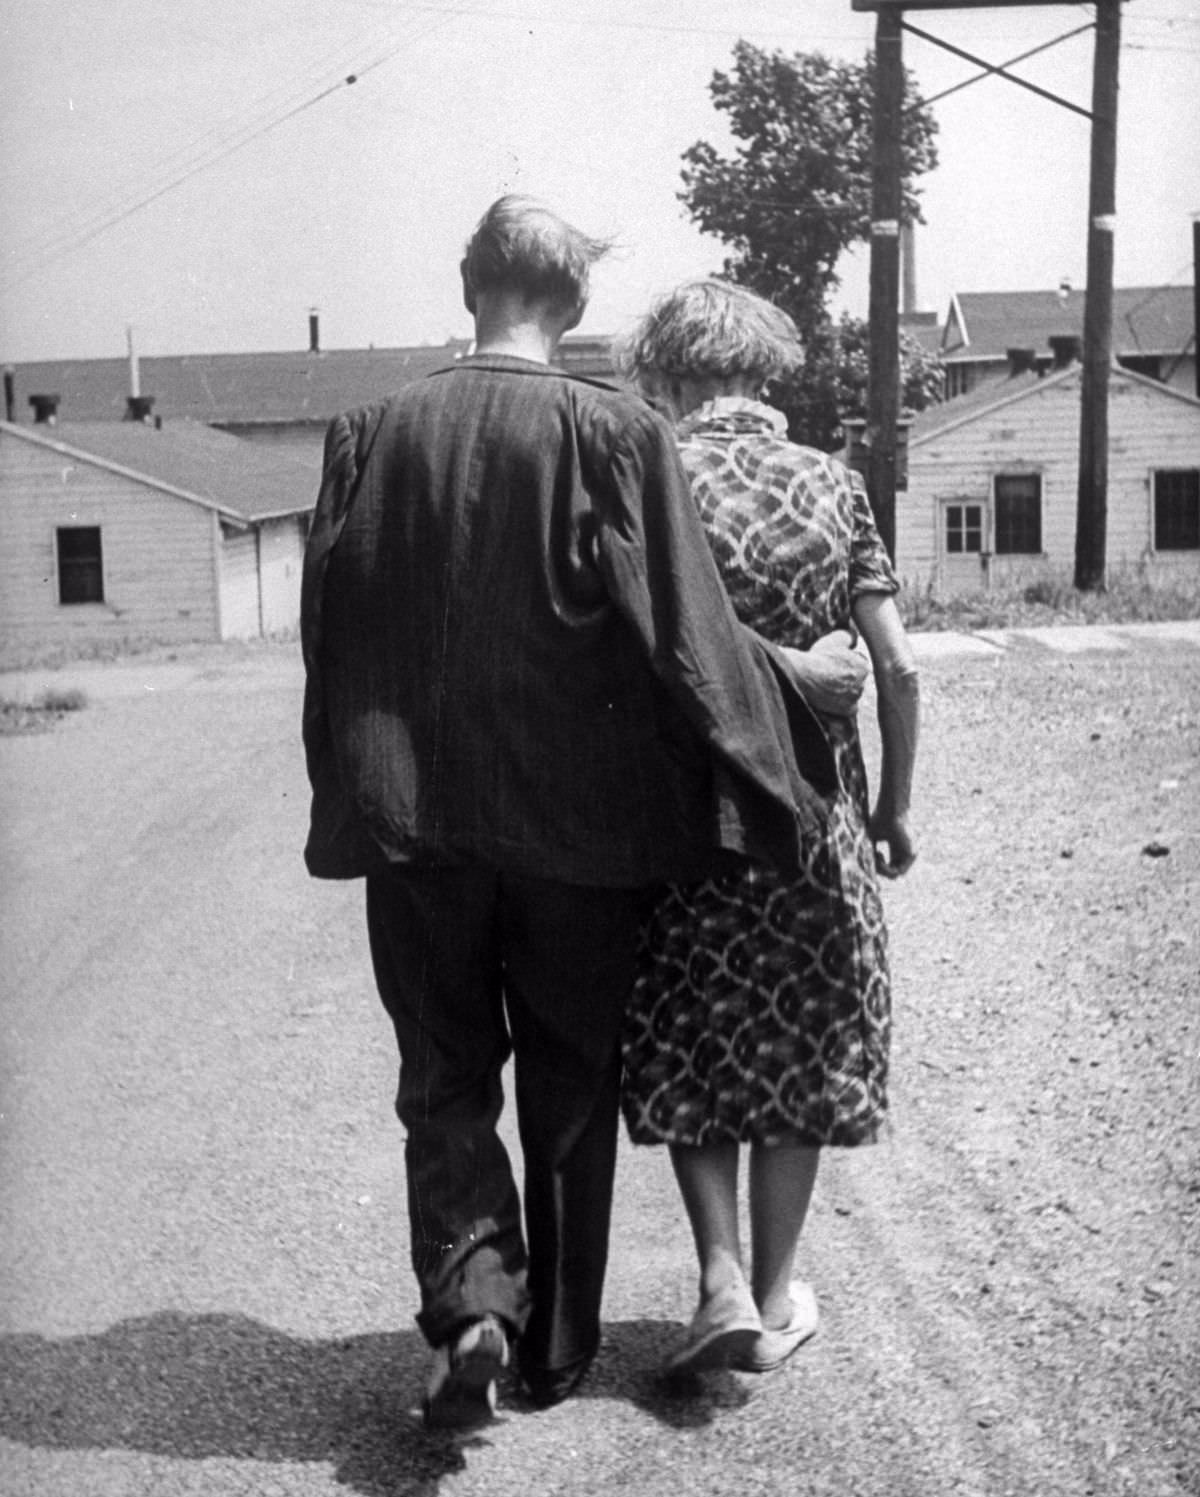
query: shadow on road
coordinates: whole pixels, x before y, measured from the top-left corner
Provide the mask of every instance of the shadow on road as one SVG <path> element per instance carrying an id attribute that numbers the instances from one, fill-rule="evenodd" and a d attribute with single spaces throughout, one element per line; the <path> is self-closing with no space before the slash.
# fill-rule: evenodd
<path id="1" fill-rule="evenodd" d="M 0 1436 L 34 1448 L 137 1451 L 175 1459 L 233 1459 L 330 1463 L 338 1481 L 364 1497 L 433 1497 L 441 1478 L 465 1468 L 465 1451 L 490 1439 L 486 1429 L 469 1436 L 426 1432 L 418 1416 L 428 1354 L 416 1331 L 307 1342 L 247 1317 L 227 1314 L 187 1315 L 170 1311 L 121 1322 L 100 1334 L 53 1339 L 30 1333 L 0 1336 Z M 653 1374 L 670 1329 L 662 1322 L 640 1321 L 605 1325 L 604 1349 L 578 1397 L 624 1399 L 674 1427 L 695 1427 L 746 1396 L 731 1375 L 692 1389 L 664 1388 Z M 530 1412 L 515 1395 L 505 1394 L 501 1416 Z"/>
<path id="2" fill-rule="evenodd" d="M 463 1440 L 425 1432 L 417 1417 L 427 1357 L 418 1333 L 375 1334 L 322 1342 L 297 1339 L 242 1315 L 161 1313 L 119 1323 L 101 1334 L 51 1340 L 31 1333 L 0 1337 L 0 1435 L 31 1446 L 74 1449 L 133 1450 L 183 1459 L 222 1458 L 333 1463 L 339 1480 L 367 1497 L 414 1497 L 436 1491 L 439 1478 L 464 1467 Z"/>

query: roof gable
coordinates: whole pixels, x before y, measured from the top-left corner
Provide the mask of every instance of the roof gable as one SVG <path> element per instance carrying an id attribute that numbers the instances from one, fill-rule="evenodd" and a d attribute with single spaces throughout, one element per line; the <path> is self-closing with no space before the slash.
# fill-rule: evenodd
<path id="1" fill-rule="evenodd" d="M 909 444 L 910 448 L 1017 400 L 1078 376 L 1079 366 L 1075 365 L 1042 378 L 1034 370 L 983 382 L 969 393 L 927 408 L 914 417 L 909 430 Z"/>
<path id="2" fill-rule="evenodd" d="M 1042 377 L 1033 371 L 984 383 L 968 394 L 926 409 L 914 418 L 909 429 L 909 449 L 915 447 L 1009 405 L 1058 386 L 1079 381 L 1082 371 L 1082 365 L 1073 364 L 1064 369 Z M 1122 382 L 1150 392 L 1155 398 L 1184 403 L 1200 415 L 1200 400 L 1151 378 L 1114 366 L 1109 374 L 1112 382 Z"/>
<path id="3" fill-rule="evenodd" d="M 215 430 L 197 422 L 173 422 L 160 428 L 138 422 L 100 421 L 28 426 L 0 422 L 0 430 L 54 451 L 123 474 L 173 496 L 208 507 L 235 523 L 249 524 L 269 518 L 306 513 L 315 504 L 316 486 L 311 469 L 271 449 Z"/>

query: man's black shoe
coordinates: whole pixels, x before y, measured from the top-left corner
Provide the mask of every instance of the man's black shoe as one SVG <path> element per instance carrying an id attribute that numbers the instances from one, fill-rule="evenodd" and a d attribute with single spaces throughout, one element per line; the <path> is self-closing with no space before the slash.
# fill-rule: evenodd
<path id="1" fill-rule="evenodd" d="M 424 1419 L 427 1427 L 438 1429 L 468 1429 L 487 1422 L 493 1417 L 496 1403 L 496 1379 L 509 1363 L 509 1348 L 505 1328 L 497 1317 L 488 1315 L 466 1327 L 454 1341 L 436 1349 L 424 1405 Z"/>

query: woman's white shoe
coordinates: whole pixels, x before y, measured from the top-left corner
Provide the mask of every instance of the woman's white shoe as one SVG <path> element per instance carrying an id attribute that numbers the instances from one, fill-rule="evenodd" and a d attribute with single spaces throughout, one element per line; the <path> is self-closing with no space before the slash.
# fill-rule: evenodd
<path id="1" fill-rule="evenodd" d="M 788 1325 L 781 1329 L 764 1329 L 751 1345 L 744 1350 L 732 1364 L 739 1370 L 761 1373 L 775 1370 L 791 1357 L 799 1348 L 816 1334 L 819 1323 L 819 1313 L 814 1293 L 810 1285 L 802 1281 L 794 1281 L 790 1287 L 792 1313 Z"/>
<path id="2" fill-rule="evenodd" d="M 743 1282 L 727 1286 L 701 1303 L 688 1328 L 684 1343 L 668 1360 L 663 1369 L 664 1375 L 674 1377 L 733 1365 L 736 1359 L 746 1355 L 763 1334 L 761 1319 L 748 1286 Z"/>

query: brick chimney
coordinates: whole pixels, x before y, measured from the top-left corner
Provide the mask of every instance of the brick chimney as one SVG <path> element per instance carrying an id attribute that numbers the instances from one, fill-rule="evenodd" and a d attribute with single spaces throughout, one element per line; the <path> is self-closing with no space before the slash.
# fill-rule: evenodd
<path id="1" fill-rule="evenodd" d="M 320 354 L 319 320 L 319 312 L 318 308 L 311 308 L 309 315 L 309 353 L 314 354 Z"/>
<path id="2" fill-rule="evenodd" d="M 33 408 L 35 424 L 55 425 L 57 421 L 57 413 L 61 398 L 60 394 L 33 394 L 28 397 L 29 405 Z"/>
<path id="3" fill-rule="evenodd" d="M 1009 377 L 1013 377 L 1036 370 L 1036 350 L 1026 347 L 1011 347 L 1006 350 Z"/>

